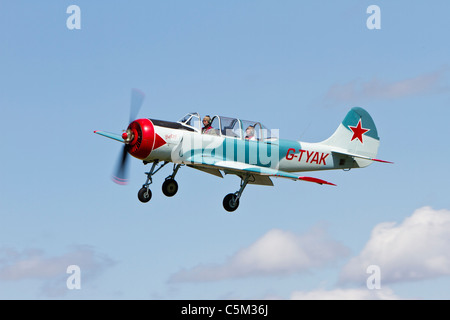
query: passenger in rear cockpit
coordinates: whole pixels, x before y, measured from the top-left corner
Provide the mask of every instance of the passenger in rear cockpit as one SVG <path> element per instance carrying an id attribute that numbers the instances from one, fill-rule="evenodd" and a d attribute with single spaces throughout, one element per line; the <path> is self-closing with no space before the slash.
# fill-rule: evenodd
<path id="1" fill-rule="evenodd" d="M 248 140 L 256 141 L 257 140 L 255 136 L 255 127 L 250 125 L 251 126 L 248 126 L 246 130 L 246 134 L 245 139 Z"/>

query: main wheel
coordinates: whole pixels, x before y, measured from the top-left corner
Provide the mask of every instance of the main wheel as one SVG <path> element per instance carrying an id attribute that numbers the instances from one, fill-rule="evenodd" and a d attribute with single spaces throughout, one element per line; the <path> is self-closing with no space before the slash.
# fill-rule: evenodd
<path id="1" fill-rule="evenodd" d="M 167 197 L 171 197 L 173 196 L 177 193 L 178 189 L 178 185 L 176 181 L 173 179 L 169 179 L 165 180 L 162 186 L 162 190 L 165 196 L 166 195 Z"/>
<path id="2" fill-rule="evenodd" d="M 236 210 L 238 208 L 239 204 L 239 199 L 235 199 L 237 198 L 235 194 L 231 193 L 224 197 L 223 204 L 224 207 L 226 211 L 232 212 Z"/>
<path id="3" fill-rule="evenodd" d="M 151 190 L 146 188 L 147 187 L 143 187 L 139 190 L 138 194 L 138 198 L 141 202 L 145 203 L 151 200 L 152 194 Z"/>

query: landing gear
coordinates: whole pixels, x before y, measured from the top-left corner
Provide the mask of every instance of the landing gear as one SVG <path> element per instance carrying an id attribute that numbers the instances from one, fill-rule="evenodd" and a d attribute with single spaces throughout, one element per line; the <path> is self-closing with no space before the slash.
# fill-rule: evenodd
<path id="1" fill-rule="evenodd" d="M 146 181 L 141 188 L 138 193 L 138 199 L 144 203 L 149 202 L 152 196 L 152 193 L 150 189 L 150 185 L 152 184 L 152 176 L 155 174 L 169 162 L 165 160 L 158 168 L 159 161 L 153 161 L 150 171 L 145 173 L 147 177 Z M 174 178 L 177 172 L 181 165 L 182 164 L 174 164 L 173 171 L 171 175 L 166 178 L 162 186 L 162 190 L 165 195 L 169 197 L 173 196 L 177 193 L 178 189 L 178 185 Z M 143 163 L 147 164 L 146 162 Z"/>
<path id="2" fill-rule="evenodd" d="M 177 193 L 178 189 L 178 185 L 174 178 L 177 172 L 181 165 L 182 164 L 174 164 L 173 171 L 172 175 L 168 176 L 165 180 L 162 186 L 162 190 L 164 194 L 168 197 L 172 197 L 173 196 Z"/>
<path id="3" fill-rule="evenodd" d="M 145 173 L 147 176 L 146 182 L 144 183 L 142 187 L 139 191 L 138 194 L 138 198 L 141 202 L 145 203 L 149 201 L 150 201 L 152 195 L 151 191 L 149 187 L 152 182 L 152 176 L 168 163 L 168 161 L 166 161 L 157 168 L 156 168 L 159 162 L 160 161 L 155 161 L 154 163 L 153 161 L 150 171 Z"/>
<path id="4" fill-rule="evenodd" d="M 168 179 L 166 180 L 165 180 L 162 186 L 162 190 L 165 196 L 170 197 L 174 196 L 178 190 L 178 186 L 177 182 L 173 179 Z"/>
<path id="5" fill-rule="evenodd" d="M 152 193 L 150 189 L 146 187 L 142 187 L 139 191 L 138 194 L 138 198 L 141 202 L 145 203 L 151 200 L 152 194 Z"/>
<path id="6" fill-rule="evenodd" d="M 241 177 L 240 189 L 236 192 L 235 193 L 231 193 L 225 196 L 223 202 L 224 209 L 228 211 L 228 212 L 232 212 L 236 210 L 238 208 L 239 204 L 239 200 L 242 194 L 242 193 L 246 186 L 249 180 L 250 176 L 251 175 L 247 175 L 243 178 Z"/>
<path id="7" fill-rule="evenodd" d="M 239 198 L 238 200 L 236 194 L 230 193 L 225 196 L 223 201 L 223 205 L 226 211 L 232 212 L 236 210 L 238 208 L 239 204 Z"/>

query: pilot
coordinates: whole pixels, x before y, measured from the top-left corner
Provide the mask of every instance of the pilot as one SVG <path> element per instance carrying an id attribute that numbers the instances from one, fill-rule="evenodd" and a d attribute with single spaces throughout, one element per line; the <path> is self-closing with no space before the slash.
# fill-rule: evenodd
<path id="1" fill-rule="evenodd" d="M 255 127 L 251 125 L 249 126 L 248 126 L 246 130 L 246 134 L 245 139 L 248 140 L 253 140 L 253 141 L 257 140 L 255 136 Z"/>
<path id="2" fill-rule="evenodd" d="M 203 122 L 202 134 L 203 133 L 208 133 L 208 131 L 212 130 L 211 121 L 211 117 L 208 115 L 204 117 L 202 122 Z"/>

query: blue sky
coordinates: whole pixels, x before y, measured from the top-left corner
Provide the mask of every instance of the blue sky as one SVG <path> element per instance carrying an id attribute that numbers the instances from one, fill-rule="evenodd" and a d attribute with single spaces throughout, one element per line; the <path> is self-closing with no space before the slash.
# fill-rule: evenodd
<path id="1" fill-rule="evenodd" d="M 450 87 L 448 1 L 329 1 L 317 3 L 313 1 L 50 1 L 42 2 L 0 1 L 0 120 L 3 136 L 1 141 L 0 228 L 0 299 L 301 299 L 305 298 L 398 299 L 450 299 L 450 218 L 448 158 Z M 118 186 L 110 180 L 122 145 L 93 134 L 94 129 L 121 133 L 127 126 L 131 88 L 138 88 L 147 94 L 139 116 L 176 121 L 189 111 L 258 120 L 270 128 L 279 129 L 281 137 L 317 143 L 331 135 L 350 108 L 358 105 L 369 111 L 375 121 L 381 141 L 378 158 L 396 162 L 392 165 L 376 163 L 362 170 L 318 172 L 309 175 L 338 184 L 334 187 L 274 179 L 275 187 L 251 186 L 245 189 L 238 212 L 227 214 L 222 207 L 223 196 L 239 189 L 239 179 L 231 175 L 221 179 L 184 167 L 178 173 L 179 192 L 172 198 L 165 198 L 160 189 L 171 168 L 165 168 L 154 177 L 152 202 L 141 204 L 136 196 L 148 170 L 138 159 L 131 159 L 129 186 Z M 366 27 L 368 5 L 377 4 L 381 11 L 381 30 L 371 30 Z M 81 8 L 81 30 L 68 30 L 66 8 L 74 4 Z M 66 285 L 68 265 L 79 265 L 81 272 L 81 289 L 69 290 Z M 367 288 L 368 265 L 380 266 L 381 289 Z"/>

